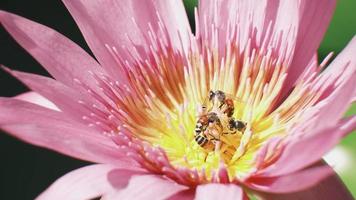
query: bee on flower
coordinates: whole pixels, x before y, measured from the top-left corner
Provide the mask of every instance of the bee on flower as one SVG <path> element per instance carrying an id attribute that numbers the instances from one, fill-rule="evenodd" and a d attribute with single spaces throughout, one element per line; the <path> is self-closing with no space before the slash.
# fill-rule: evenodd
<path id="1" fill-rule="evenodd" d="M 323 155 L 356 127 L 356 116 L 343 118 L 343 114 L 356 97 L 356 54 L 356 38 L 352 39 L 345 49 L 329 64 L 330 55 L 319 65 L 316 56 L 316 52 L 328 25 L 336 4 L 336 0 L 220 0 L 201 0 L 195 12 L 196 32 L 192 32 L 181 0 L 136 0 L 78 1 L 62 0 L 72 15 L 96 59 L 61 34 L 47 27 L 19 16 L 4 11 L 0 11 L 0 22 L 21 46 L 25 49 L 50 73 L 53 78 L 3 68 L 30 88 L 31 92 L 11 98 L 0 98 L 0 128 L 14 136 L 35 145 L 51 149 L 73 157 L 97 163 L 71 172 L 54 182 L 38 199 L 224 199 L 249 199 L 252 193 L 266 199 L 277 199 L 289 194 L 288 199 L 298 198 L 301 194 L 305 200 L 313 196 L 322 199 L 352 198 L 337 179 L 332 179 L 333 170 L 321 161 Z M 327 187 L 340 187 L 340 190 L 318 191 Z"/>

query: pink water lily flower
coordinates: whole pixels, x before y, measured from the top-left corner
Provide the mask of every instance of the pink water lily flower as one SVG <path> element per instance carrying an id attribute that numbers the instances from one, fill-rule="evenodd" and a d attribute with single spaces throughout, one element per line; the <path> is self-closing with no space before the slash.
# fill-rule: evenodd
<path id="1" fill-rule="evenodd" d="M 248 199 L 252 193 L 267 199 L 353 199 L 331 168 L 321 161 L 322 156 L 356 127 L 356 117 L 341 118 L 356 96 L 356 38 L 329 64 L 330 55 L 319 65 L 316 52 L 326 30 L 336 4 L 335 0 L 201 0 L 195 13 L 196 33 L 192 32 L 181 0 L 62 0 L 79 27 L 96 59 L 59 33 L 47 27 L 7 12 L 0 12 L 0 21 L 7 31 L 51 74 L 52 78 L 5 69 L 28 86 L 33 91 L 13 98 L 0 98 L 0 128 L 24 141 L 80 159 L 97 163 L 71 172 L 59 179 L 40 195 L 37 199 L 89 199 L 99 197 L 103 199 L 236 199 Z"/>

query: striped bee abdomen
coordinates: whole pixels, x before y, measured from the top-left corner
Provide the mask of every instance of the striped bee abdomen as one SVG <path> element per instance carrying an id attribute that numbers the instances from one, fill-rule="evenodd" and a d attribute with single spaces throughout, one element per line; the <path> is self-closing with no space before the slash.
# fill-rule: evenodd
<path id="1" fill-rule="evenodd" d="M 203 146 L 208 142 L 208 137 L 207 139 L 204 135 L 200 134 L 195 136 L 195 141 L 196 141 L 198 145 Z"/>
<path id="2" fill-rule="evenodd" d="M 203 126 L 202 123 L 198 122 L 195 127 L 195 131 L 196 135 L 200 134 L 203 130 Z"/>

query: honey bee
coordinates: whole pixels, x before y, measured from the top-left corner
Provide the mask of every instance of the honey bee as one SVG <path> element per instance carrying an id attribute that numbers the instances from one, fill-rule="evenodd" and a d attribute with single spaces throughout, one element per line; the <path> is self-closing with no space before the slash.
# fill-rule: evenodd
<path id="1" fill-rule="evenodd" d="M 233 98 L 232 95 L 228 95 L 225 93 L 219 90 L 215 91 L 216 92 L 210 91 L 209 94 L 209 102 L 210 100 L 213 104 L 213 107 L 218 107 L 222 113 L 225 113 L 228 117 L 232 117 L 232 116 L 234 113 L 234 100 L 232 100 L 237 98 Z"/>
<path id="2" fill-rule="evenodd" d="M 232 117 L 234 113 L 235 109 L 234 104 L 234 97 L 230 96 L 219 90 L 216 91 L 209 91 L 208 96 L 199 110 L 197 122 L 195 128 L 195 140 L 197 144 L 208 151 L 213 150 L 217 151 L 221 145 L 220 136 L 223 134 L 236 134 L 238 131 L 242 133 L 246 130 L 246 123 L 239 120 L 237 120 Z M 206 100 L 209 100 L 209 102 L 212 106 L 208 108 Z"/>
<path id="3" fill-rule="evenodd" d="M 216 128 L 217 125 L 219 129 L 222 129 L 221 122 L 216 113 L 212 112 L 207 113 L 207 114 L 200 116 L 196 124 L 195 131 L 195 140 L 197 144 L 204 148 L 207 148 L 207 146 L 211 146 L 212 141 L 218 141 L 219 139 L 219 135 L 215 134 L 211 134 L 211 129 Z"/>
<path id="4" fill-rule="evenodd" d="M 231 131 L 235 131 L 236 133 L 236 130 L 243 133 L 246 129 L 247 123 L 245 122 L 243 122 L 239 120 L 235 120 L 234 118 L 230 118 L 229 123 L 229 128 Z"/>

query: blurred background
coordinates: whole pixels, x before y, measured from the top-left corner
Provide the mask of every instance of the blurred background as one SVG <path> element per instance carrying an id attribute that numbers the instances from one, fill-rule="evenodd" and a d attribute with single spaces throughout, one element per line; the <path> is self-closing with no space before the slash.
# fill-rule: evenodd
<path id="1" fill-rule="evenodd" d="M 56 153 L 29 145 L 15 139 L 0 131 L 0 191 L 1 199 L 32 199 L 59 177 L 72 170 L 88 164 Z M 90 52 L 74 22 L 68 12 L 60 1 L 36 0 L 37 1 L 17 0 L 0 0 L 0 9 L 15 13 L 48 26 L 62 33 L 85 49 Z M 337 6 L 336 10 L 329 28 L 319 50 L 319 58 L 322 59 L 330 52 L 339 53 L 356 33 L 356 15 L 355 11 L 356 5 L 356 0 L 339 0 Z M 355 132 L 347 137 L 332 151 L 328 154 L 325 158 L 336 170 L 344 182 L 356 198 L 356 174 L 353 168 L 356 167 L 356 136 Z M 0 28 L 0 63 L 13 69 L 45 75 L 48 75 L 43 68 L 12 39 L 1 26 Z M 0 96 L 13 96 L 28 90 L 21 83 L 2 71 L 0 71 Z M 184 0 L 192 26 L 194 27 L 193 12 L 194 8 L 197 4 L 197 0 Z M 351 115 L 356 113 L 356 105 L 353 105 L 345 115 Z"/>

